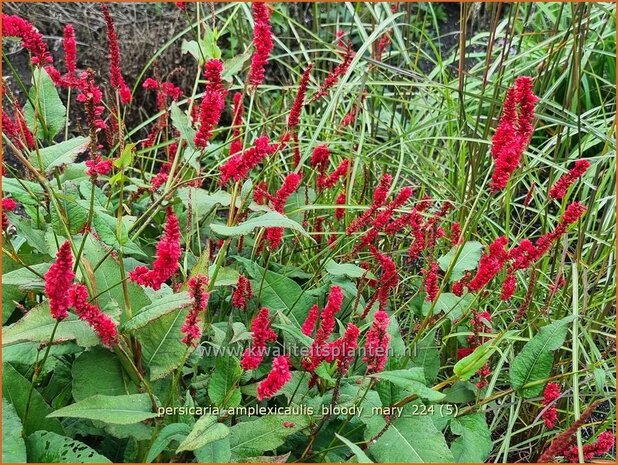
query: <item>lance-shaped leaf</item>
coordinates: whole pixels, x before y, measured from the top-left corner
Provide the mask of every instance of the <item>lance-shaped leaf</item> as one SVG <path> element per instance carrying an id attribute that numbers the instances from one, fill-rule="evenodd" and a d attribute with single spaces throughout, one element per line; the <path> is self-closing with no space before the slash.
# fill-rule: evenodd
<path id="1" fill-rule="evenodd" d="M 226 425 L 217 422 L 217 417 L 212 415 L 204 415 L 197 420 L 193 428 L 186 438 L 178 447 L 177 452 L 180 452 L 186 450 L 195 450 L 204 446 L 209 443 L 225 438 L 229 435 L 229 429 Z"/>
<path id="2" fill-rule="evenodd" d="M 270 211 L 262 215 L 251 218 L 246 221 L 235 226 L 228 226 L 214 223 L 210 225 L 211 230 L 215 233 L 221 236 L 237 236 L 248 235 L 257 228 L 261 228 L 278 227 L 292 229 L 310 238 L 308 234 L 300 224 L 281 214 L 275 211 Z"/>
<path id="3" fill-rule="evenodd" d="M 132 424 L 141 422 L 147 419 L 156 417 L 158 414 L 152 411 L 152 405 L 147 394 L 134 394 L 130 395 L 113 396 L 96 395 L 57 410 L 46 416 L 49 417 L 62 417 L 81 418 L 100 421 L 112 424 Z"/>

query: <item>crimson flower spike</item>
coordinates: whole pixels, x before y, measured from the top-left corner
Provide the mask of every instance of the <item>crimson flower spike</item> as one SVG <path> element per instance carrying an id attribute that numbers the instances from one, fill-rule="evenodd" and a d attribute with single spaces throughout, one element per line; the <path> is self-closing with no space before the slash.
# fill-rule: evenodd
<path id="1" fill-rule="evenodd" d="M 132 99 L 131 91 L 124 80 L 121 72 L 120 61 L 120 53 L 118 40 L 115 28 L 111 14 L 107 5 L 103 4 L 101 8 L 107 28 L 107 32 L 110 66 L 110 82 L 113 88 L 117 90 L 119 93 L 121 101 L 125 105 L 130 103 Z"/>
<path id="2" fill-rule="evenodd" d="M 268 58 L 274 46 L 273 41 L 270 20 L 270 14 L 269 7 L 263 2 L 253 2 L 253 9 L 254 31 L 253 44 L 255 48 L 252 58 L 249 76 L 249 83 L 254 88 L 262 84 L 265 76 L 265 66 L 268 62 Z"/>

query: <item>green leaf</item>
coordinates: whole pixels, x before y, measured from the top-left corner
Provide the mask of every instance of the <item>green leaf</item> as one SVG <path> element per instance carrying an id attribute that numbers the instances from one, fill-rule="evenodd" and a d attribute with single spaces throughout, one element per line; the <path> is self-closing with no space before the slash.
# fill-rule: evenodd
<path id="1" fill-rule="evenodd" d="M 23 429 L 26 435 L 40 429 L 56 432 L 60 434 L 64 433 L 63 429 L 59 421 L 55 419 L 45 418 L 52 410 L 38 390 L 32 390 L 32 395 L 28 417 L 26 420 L 25 416 L 25 412 L 29 394 L 31 390 L 31 383 L 22 375 L 9 363 L 3 363 L 2 368 L 2 397 L 12 404 L 18 416 L 22 421 Z"/>
<path id="2" fill-rule="evenodd" d="M 453 418 L 450 424 L 450 428 L 453 434 L 459 436 L 450 446 L 456 462 L 461 463 L 484 463 L 487 459 L 492 451 L 493 445 L 490 432 L 484 414 L 480 413 L 477 413 Z"/>
<path id="3" fill-rule="evenodd" d="M 240 423 L 230 428 L 230 444 L 233 458 L 238 458 L 255 456 L 275 449 L 279 447 L 285 442 L 286 438 L 308 426 L 310 421 L 310 417 L 297 415 L 268 415 L 253 421 L 248 421 Z M 287 427 L 283 425 L 286 423 Z"/>
<path id="4" fill-rule="evenodd" d="M 222 75 L 222 79 L 226 80 L 231 81 L 233 77 L 241 71 L 243 67 L 247 60 L 251 58 L 252 52 L 251 50 L 247 50 L 247 51 L 241 54 L 235 56 L 227 60 L 225 60 Z"/>
<path id="5" fill-rule="evenodd" d="M 236 256 L 235 259 L 243 264 L 244 268 L 251 277 L 255 296 L 259 296 L 259 304 L 268 307 L 274 312 L 281 312 L 294 318 L 296 325 L 300 327 L 301 322 L 306 318 L 309 309 L 313 303 L 311 299 L 294 280 L 280 274 L 267 270 L 253 262 L 243 257 Z"/>
<path id="6" fill-rule="evenodd" d="M 42 291 L 44 288 L 44 280 L 34 273 L 31 269 L 42 275 L 46 273 L 51 265 L 51 263 L 47 263 L 41 264 L 32 265 L 28 268 L 20 268 L 2 275 L 2 285 L 5 286 L 12 285 L 16 286 L 23 291 Z"/>
<path id="7" fill-rule="evenodd" d="M 59 235 L 66 235 L 66 230 L 64 224 L 72 234 L 79 234 L 82 230 L 88 220 L 89 213 L 88 208 L 84 206 L 79 197 L 76 186 L 69 183 L 64 183 L 62 193 L 57 193 L 58 204 L 60 208 L 60 212 L 53 206 L 50 213 L 52 226 Z"/>
<path id="8" fill-rule="evenodd" d="M 2 463 L 26 463 L 26 449 L 23 437 L 23 428 L 22 423 L 15 409 L 12 404 L 3 398 L 2 401 Z"/>
<path id="9" fill-rule="evenodd" d="M 29 341 L 29 342 L 48 343 L 50 339 L 53 329 L 57 322 L 50 314 L 48 302 L 46 301 L 31 310 L 18 321 L 6 327 L 3 327 L 2 336 L 2 340 L 3 346 Z M 83 347 L 91 347 L 99 344 L 99 339 L 93 331 L 85 322 L 80 320 L 74 314 L 70 314 L 67 318 L 61 321 L 58 325 L 54 338 L 55 343 L 73 340 L 79 345 Z"/>
<path id="10" fill-rule="evenodd" d="M 465 381 L 471 378 L 487 361 L 497 349 L 497 346 L 493 343 L 496 341 L 489 341 L 478 347 L 469 355 L 458 361 L 455 365 L 453 370 L 460 380 Z"/>
<path id="11" fill-rule="evenodd" d="M 232 356 L 220 356 L 215 359 L 215 369 L 208 385 L 208 394 L 213 404 L 219 407 L 235 407 L 239 405 L 241 401 L 241 393 L 237 385 L 242 374 L 242 370 L 238 359 Z"/>
<path id="12" fill-rule="evenodd" d="M 186 113 L 182 111 L 176 102 L 172 102 L 170 109 L 170 113 L 173 126 L 180 132 L 182 139 L 187 141 L 188 145 L 191 149 L 195 149 L 194 139 L 196 132 L 191 126 L 190 120 Z"/>
<path id="13" fill-rule="evenodd" d="M 148 394 L 132 394 L 116 396 L 96 395 L 59 409 L 47 415 L 48 418 L 63 417 L 82 418 L 99 421 L 112 424 L 130 424 L 139 423 L 147 419 L 156 417 L 158 415 L 152 411 L 152 406 Z"/>
<path id="14" fill-rule="evenodd" d="M 187 314 L 188 310 L 179 310 L 151 321 L 145 326 L 135 332 L 142 346 L 143 365 L 150 370 L 150 380 L 156 380 L 165 377 L 181 364 L 187 347 L 181 341 L 182 334 L 180 330 Z"/>
<path id="15" fill-rule="evenodd" d="M 112 463 L 108 458 L 100 454 L 90 447 L 80 441 L 48 431 L 37 431 L 26 438 L 28 453 L 28 462 L 35 463 Z"/>
<path id="16" fill-rule="evenodd" d="M 114 160 L 113 165 L 118 168 L 127 168 L 131 166 L 134 158 L 135 144 L 131 143 L 125 145 L 123 150 L 118 158 Z"/>
<path id="17" fill-rule="evenodd" d="M 457 281 L 463 277 L 466 271 L 472 270 L 476 268 L 482 254 L 483 247 L 478 241 L 469 241 L 461 246 L 455 246 L 446 254 L 438 259 L 438 263 L 441 269 L 445 271 L 450 267 L 454 260 L 459 248 L 462 247 L 461 253 L 459 255 L 456 262 L 453 267 L 449 278 L 451 282 Z"/>
<path id="18" fill-rule="evenodd" d="M 377 373 L 370 376 L 383 380 L 388 381 L 396 385 L 404 388 L 414 394 L 422 398 L 432 401 L 439 401 L 446 396 L 442 393 L 425 386 L 425 376 L 423 368 L 416 367 L 405 370 L 396 370 Z"/>
<path id="19" fill-rule="evenodd" d="M 37 206 L 40 204 L 40 200 L 44 193 L 43 187 L 40 184 L 22 179 L 12 178 L 2 176 L 2 191 L 5 195 L 13 198 L 18 202 L 24 205 Z"/>
<path id="20" fill-rule="evenodd" d="M 346 276 L 350 278 L 360 278 L 364 276 L 370 279 L 375 279 L 375 275 L 369 271 L 361 267 L 351 263 L 346 263 L 340 264 L 329 258 L 325 266 L 327 273 L 333 276 Z"/>
<path id="21" fill-rule="evenodd" d="M 191 432 L 191 428 L 188 424 L 182 423 L 171 423 L 173 424 L 166 425 L 158 434 L 156 438 L 153 442 L 147 455 L 145 462 L 150 463 L 154 461 L 160 453 L 167 449 L 171 443 L 175 441 L 180 442 Z"/>
<path id="22" fill-rule="evenodd" d="M 99 348 L 94 348 L 93 350 L 87 351 L 78 356 L 73 363 L 72 370 L 72 393 L 75 400 L 80 401 L 95 395 L 100 394 L 111 396 L 133 394 L 137 392 L 137 388 L 127 376 L 115 354 L 107 349 Z M 92 375 L 96 372 L 96 376 Z"/>
<path id="23" fill-rule="evenodd" d="M 226 438 L 211 442 L 204 446 L 193 451 L 198 463 L 229 463 L 231 456 L 231 449 L 229 436 L 225 437 Z"/>
<path id="24" fill-rule="evenodd" d="M 197 420 L 193 428 L 187 437 L 179 446 L 176 452 L 178 453 L 182 451 L 189 450 L 191 451 L 202 447 L 209 443 L 223 439 L 229 435 L 229 429 L 226 425 L 217 422 L 217 417 L 212 415 L 204 415 Z"/>
<path id="25" fill-rule="evenodd" d="M 435 305 L 430 302 L 423 302 L 422 314 L 426 317 L 433 304 L 433 311 L 434 315 L 438 313 L 443 312 L 448 319 L 452 321 L 458 320 L 469 308 L 473 300 L 472 294 L 466 294 L 460 297 L 452 293 L 446 292 L 442 292 L 438 297 L 435 303 Z"/>
<path id="26" fill-rule="evenodd" d="M 42 168 L 48 174 L 52 172 L 54 168 L 73 163 L 79 154 L 87 150 L 90 141 L 90 137 L 76 137 L 71 139 L 61 142 L 51 146 L 39 149 L 38 153 L 40 153 Z M 36 153 L 31 153 L 29 162 L 35 167 L 40 168 L 39 159 Z"/>
<path id="27" fill-rule="evenodd" d="M 567 325 L 576 317 L 571 315 L 543 327 L 531 340 L 527 342 L 511 364 L 509 374 L 512 388 L 520 393 L 525 398 L 531 398 L 539 395 L 544 387 L 543 382 L 531 387 L 523 388 L 526 384 L 543 380 L 549 377 L 553 362 L 553 352 L 561 347 L 566 337 L 568 329 Z"/>
<path id="28" fill-rule="evenodd" d="M 339 435 L 340 434 L 335 433 L 335 436 L 346 445 L 347 445 L 357 458 L 357 463 L 374 463 L 363 451 L 358 445 L 350 441 L 344 437 Z"/>
<path id="29" fill-rule="evenodd" d="M 162 317 L 180 309 L 188 308 L 192 304 L 193 300 L 187 291 L 180 292 L 168 295 L 155 299 L 153 303 L 145 307 L 131 319 L 123 324 L 122 328 L 127 331 L 132 331 L 142 328 L 152 321 Z"/>
<path id="30" fill-rule="evenodd" d="M 414 354 L 411 359 L 414 366 L 423 368 L 425 378 L 428 383 L 435 383 L 440 367 L 440 354 L 438 349 L 438 345 L 435 339 L 435 331 L 431 331 L 416 344 Z"/>
<path id="31" fill-rule="evenodd" d="M 406 408 L 401 416 L 396 418 L 388 428 L 375 442 L 370 444 L 368 449 L 378 462 L 391 463 L 415 463 L 434 462 L 449 463 L 454 461 L 453 456 L 447 445 L 446 441 L 442 434 L 435 426 L 430 416 L 422 416 L 405 413 Z M 383 429 L 385 422 L 382 417 L 374 417 L 368 425 L 365 435 L 366 440 L 371 439 Z"/>
<path id="32" fill-rule="evenodd" d="M 35 66 L 32 79 L 33 86 L 30 90 L 29 95 L 29 100 L 24 107 L 24 115 L 29 129 L 40 139 L 52 140 L 64 127 L 65 121 L 66 109 L 51 78 L 43 68 Z M 35 109 L 30 102 L 34 102 L 36 109 L 37 118 L 35 122 Z"/>
<path id="33" fill-rule="evenodd" d="M 254 229 L 259 228 L 277 227 L 288 228 L 299 232 L 309 238 L 311 238 L 300 224 L 275 211 L 271 211 L 262 215 L 253 217 L 238 225 L 234 226 L 228 226 L 221 224 L 212 223 L 210 226 L 211 230 L 218 235 L 227 237 L 232 236 L 241 236 L 250 234 Z"/>

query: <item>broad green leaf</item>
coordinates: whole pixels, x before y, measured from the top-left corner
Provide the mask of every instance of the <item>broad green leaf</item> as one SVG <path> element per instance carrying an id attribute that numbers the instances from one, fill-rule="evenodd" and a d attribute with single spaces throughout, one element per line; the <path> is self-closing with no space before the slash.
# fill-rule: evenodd
<path id="1" fill-rule="evenodd" d="M 435 331 L 431 331 L 417 343 L 411 361 L 414 366 L 423 368 L 426 381 L 431 384 L 435 382 L 440 368 L 440 354 L 438 348 L 439 346 L 435 339 Z"/>
<path id="2" fill-rule="evenodd" d="M 356 457 L 358 463 L 374 463 L 363 451 L 358 445 L 352 442 L 344 437 L 339 435 L 340 434 L 335 433 L 335 436 L 346 445 L 349 447 Z"/>
<path id="3" fill-rule="evenodd" d="M 458 320 L 469 308 L 473 300 L 472 294 L 466 294 L 460 297 L 452 293 L 446 292 L 442 292 L 438 297 L 434 304 L 425 301 L 422 308 L 422 312 L 425 317 L 433 305 L 433 315 L 443 312 L 449 320 L 454 321 Z"/>
<path id="4" fill-rule="evenodd" d="M 569 323 L 573 321 L 575 316 L 571 315 L 543 327 L 531 340 L 527 342 L 511 364 L 509 373 L 512 388 L 520 393 L 523 397 L 528 398 L 538 396 L 544 387 L 543 383 L 524 388 L 526 384 L 543 380 L 550 375 L 553 362 L 553 352 L 561 347 L 566 337 Z"/>
<path id="5" fill-rule="evenodd" d="M 281 312 L 288 316 L 293 318 L 299 327 L 306 317 L 309 309 L 313 303 L 311 299 L 294 280 L 280 274 L 267 270 L 253 262 L 243 257 L 236 256 L 235 259 L 243 264 L 244 268 L 251 277 L 255 296 L 259 296 L 259 305 L 269 307 L 272 312 Z"/>
<path id="6" fill-rule="evenodd" d="M 52 140 L 64 127 L 65 121 L 66 109 L 51 78 L 45 70 L 41 67 L 35 67 L 32 78 L 33 86 L 30 90 L 29 95 L 29 100 L 24 106 L 24 115 L 29 129 L 40 139 Z M 30 102 L 34 103 L 34 108 Z M 35 119 L 35 109 L 37 118 Z"/>
<path id="7" fill-rule="evenodd" d="M 209 443 L 223 439 L 229 435 L 229 429 L 226 425 L 217 422 L 217 417 L 212 415 L 204 415 L 197 420 L 193 428 L 186 438 L 178 447 L 177 452 L 188 450 L 192 451 L 202 447 Z"/>
<path id="8" fill-rule="evenodd" d="M 26 420 L 25 416 L 26 406 L 28 401 L 28 397 L 31 390 L 31 383 L 22 375 L 9 363 L 3 363 L 2 368 L 2 397 L 12 404 L 18 416 L 22 422 L 24 433 L 29 434 L 37 430 L 42 429 L 55 432 L 60 434 L 64 433 L 63 429 L 59 421 L 55 419 L 45 418 L 52 410 L 43 397 L 37 389 L 32 390 L 32 395 L 28 417 Z"/>
<path id="9" fill-rule="evenodd" d="M 186 113 L 182 111 L 176 102 L 173 102 L 170 108 L 170 113 L 173 126 L 180 132 L 182 139 L 187 141 L 188 145 L 191 149 L 195 149 L 194 139 L 196 132 L 192 127 L 188 117 Z"/>
<path id="10" fill-rule="evenodd" d="M 214 405 L 221 407 L 235 407 L 239 405 L 241 401 L 241 393 L 237 385 L 242 374 L 242 370 L 238 359 L 232 356 L 218 356 L 215 360 L 215 369 L 208 385 L 208 395 Z"/>
<path id="11" fill-rule="evenodd" d="M 463 247 L 453 267 L 449 278 L 451 282 L 457 281 L 463 277 L 466 271 L 472 270 L 476 268 L 481 256 L 483 248 L 479 242 L 475 241 L 469 241 L 461 246 L 455 246 L 446 254 L 438 259 L 438 263 L 441 269 L 445 271 L 450 267 L 454 260 L 459 248 Z"/>
<path id="12" fill-rule="evenodd" d="M 257 228 L 279 227 L 292 229 L 310 238 L 308 234 L 300 224 L 275 211 L 271 211 L 262 215 L 253 217 L 238 225 L 234 226 L 228 226 L 221 224 L 212 223 L 210 226 L 211 230 L 218 235 L 227 237 L 232 236 L 238 236 L 247 235 Z"/>
<path id="13" fill-rule="evenodd" d="M 39 184 L 31 181 L 3 176 L 2 179 L 2 191 L 5 196 L 9 196 L 13 198 L 21 204 L 26 205 L 36 206 L 40 205 L 40 200 L 44 192 L 43 187 Z"/>
<path id="14" fill-rule="evenodd" d="M 400 417 L 396 418 L 388 428 L 375 442 L 370 444 L 368 449 L 377 462 L 392 463 L 417 463 L 434 462 L 449 463 L 454 462 L 453 456 L 447 445 L 446 441 L 441 432 L 436 428 L 430 416 L 422 416 L 406 413 L 406 408 Z M 369 440 L 379 433 L 386 424 L 382 417 L 375 417 L 369 422 L 364 439 Z"/>
<path id="15" fill-rule="evenodd" d="M 453 434 L 459 437 L 453 441 L 451 448 L 456 462 L 461 463 L 484 463 L 487 459 L 492 451 L 493 445 L 490 432 L 484 414 L 480 413 L 476 413 L 453 418 L 450 423 L 450 428 Z"/>
<path id="16" fill-rule="evenodd" d="M 168 295 L 155 299 L 154 302 L 144 308 L 132 318 L 122 325 L 123 329 L 127 331 L 131 331 L 136 330 L 145 326 L 150 322 L 169 314 L 177 310 L 187 308 L 192 304 L 193 300 L 187 291 L 180 292 Z"/>
<path id="17" fill-rule="evenodd" d="M 87 150 L 90 141 L 90 137 L 76 137 L 48 147 L 42 148 L 38 151 L 40 156 L 43 170 L 48 174 L 52 172 L 54 168 L 73 163 L 79 154 Z M 30 156 L 30 163 L 37 168 L 41 168 L 37 154 L 33 152 Z"/>
<path id="18" fill-rule="evenodd" d="M 47 263 L 41 264 L 32 265 L 28 268 L 20 268 L 2 275 L 2 285 L 5 286 L 12 285 L 16 286 L 23 291 L 42 291 L 44 288 L 44 280 L 32 271 L 34 271 L 42 275 L 46 273 L 51 265 L 51 263 Z"/>
<path id="19" fill-rule="evenodd" d="M 191 426 L 184 423 L 171 423 L 173 424 L 166 425 L 158 434 L 151 446 L 145 461 L 147 463 L 153 462 L 157 457 L 160 454 L 168 448 L 171 443 L 175 441 L 180 443 L 191 431 Z"/>
<path id="20" fill-rule="evenodd" d="M 137 388 L 127 376 L 115 354 L 107 349 L 99 348 L 95 348 L 79 355 L 73 363 L 72 370 L 72 390 L 73 398 L 77 401 L 83 400 L 97 394 L 112 396 L 137 393 Z M 96 373 L 96 377 L 92 375 Z"/>
<path id="21" fill-rule="evenodd" d="M 325 266 L 327 273 L 333 276 L 346 276 L 350 278 L 360 278 L 364 276 L 370 279 L 375 279 L 375 275 L 369 271 L 361 267 L 351 263 L 338 263 L 331 259 L 332 260 L 328 260 Z"/>
<path id="22" fill-rule="evenodd" d="M 15 409 L 12 404 L 3 398 L 2 401 L 2 463 L 26 463 L 26 449 L 23 437 L 23 428 L 22 423 Z"/>
<path id="23" fill-rule="evenodd" d="M 156 417 L 158 414 L 152 411 L 152 405 L 147 394 L 132 394 L 116 396 L 96 395 L 59 409 L 46 416 L 49 418 L 61 417 L 82 418 L 99 421 L 112 424 L 130 424 L 139 423 L 147 419 Z"/>
<path id="24" fill-rule="evenodd" d="M 35 463 L 112 463 L 108 458 L 102 455 L 87 445 L 77 440 L 48 431 L 37 431 L 26 438 L 28 453 L 28 462 Z"/>
<path id="25" fill-rule="evenodd" d="M 48 302 L 46 301 L 31 310 L 18 321 L 9 326 L 3 327 L 2 338 L 3 346 L 6 346 L 27 341 L 32 342 L 45 343 L 49 342 L 53 329 L 57 322 L 50 314 Z M 67 318 L 61 321 L 58 325 L 54 338 L 55 343 L 73 340 L 79 345 L 83 347 L 91 347 L 99 344 L 99 339 L 90 327 L 85 322 L 80 320 L 73 314 L 69 314 Z"/>
<path id="26" fill-rule="evenodd" d="M 142 346 L 143 367 L 150 369 L 150 380 L 156 380 L 162 378 L 169 374 L 182 363 L 183 357 L 186 351 L 186 346 L 181 341 L 182 336 L 181 329 L 188 311 L 189 310 L 181 310 L 168 314 L 151 321 L 146 325 L 135 332 Z"/>
<path id="27" fill-rule="evenodd" d="M 62 193 L 57 194 L 58 203 L 60 212 L 54 207 L 51 208 L 50 216 L 52 225 L 57 234 L 62 235 L 66 235 L 65 225 L 72 234 L 79 234 L 87 223 L 89 215 L 88 208 L 82 203 L 76 185 L 69 183 L 64 183 Z"/>
<path id="28" fill-rule="evenodd" d="M 131 166 L 134 158 L 135 144 L 130 143 L 126 144 L 120 156 L 115 161 L 114 159 L 113 165 L 118 168 L 126 168 Z"/>
<path id="29" fill-rule="evenodd" d="M 285 442 L 286 438 L 307 427 L 310 421 L 310 417 L 297 415 L 268 415 L 255 420 L 242 422 L 230 428 L 230 443 L 233 459 L 259 455 L 267 451 L 271 451 L 279 447 Z"/>
<path id="30" fill-rule="evenodd" d="M 229 436 L 224 437 L 226 438 L 211 442 L 204 446 L 193 451 L 198 463 L 229 463 L 231 456 L 231 450 Z"/>
<path id="31" fill-rule="evenodd" d="M 496 341 L 488 341 L 488 342 L 476 348 L 473 352 L 456 363 L 453 369 L 454 373 L 458 376 L 459 380 L 465 381 L 471 378 L 487 361 L 497 349 L 496 345 L 493 343 Z"/>
<path id="32" fill-rule="evenodd" d="M 241 54 L 235 56 L 227 60 L 225 60 L 223 69 L 222 78 L 223 79 L 231 81 L 233 77 L 241 71 L 246 61 L 250 59 L 252 54 L 252 50 L 248 50 Z"/>
<path id="33" fill-rule="evenodd" d="M 396 385 L 404 388 L 414 394 L 422 398 L 432 401 L 438 401 L 444 398 L 446 396 L 438 391 L 431 389 L 425 385 L 425 376 L 423 368 L 412 368 L 405 370 L 397 370 L 381 372 L 370 376 L 388 381 Z"/>

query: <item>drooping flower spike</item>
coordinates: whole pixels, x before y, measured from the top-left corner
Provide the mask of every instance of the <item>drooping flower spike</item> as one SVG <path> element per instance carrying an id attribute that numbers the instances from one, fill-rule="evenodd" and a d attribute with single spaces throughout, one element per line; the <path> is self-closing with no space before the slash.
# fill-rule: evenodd
<path id="1" fill-rule="evenodd" d="M 272 369 L 265 379 L 258 384 L 257 391 L 257 399 L 260 401 L 266 398 L 272 397 L 284 387 L 291 379 L 289 356 L 278 356 L 273 360 Z"/>
<path id="2" fill-rule="evenodd" d="M 548 383 L 545 387 L 543 397 L 543 405 L 545 409 L 543 413 L 543 418 L 545 425 L 548 429 L 553 429 L 558 421 L 557 410 L 555 405 L 555 401 L 560 397 L 560 390 L 559 386 L 555 383 Z"/>
<path id="3" fill-rule="evenodd" d="M 250 300 L 253 294 L 252 291 L 251 282 L 243 275 L 239 275 L 235 290 L 232 297 L 232 306 L 236 308 L 242 309 L 246 309 L 248 304 L 248 300 Z"/>
<path id="4" fill-rule="evenodd" d="M 258 369 L 265 355 L 266 343 L 273 342 L 277 339 L 277 335 L 272 329 L 270 325 L 270 314 L 269 309 L 264 307 L 253 320 L 251 324 L 252 336 L 252 341 L 251 346 L 246 349 L 242 356 L 240 364 L 243 369 L 248 370 Z"/>
<path id="5" fill-rule="evenodd" d="M 583 176 L 590 166 L 590 162 L 587 160 L 581 159 L 583 160 L 577 160 L 572 168 L 568 172 L 561 176 L 559 180 L 552 186 L 549 192 L 549 197 L 559 200 L 563 198 L 566 194 L 571 185 L 573 185 L 577 180 Z"/>
<path id="6" fill-rule="evenodd" d="M 227 90 L 223 87 L 221 75 L 223 71 L 223 64 L 221 60 L 215 59 L 211 59 L 204 65 L 204 75 L 208 82 L 205 93 L 201 101 L 199 119 L 199 127 L 194 138 L 195 145 L 199 148 L 205 148 L 209 140 L 212 136 L 213 131 L 219 123 L 222 114 L 225 107 L 225 99 L 227 95 Z"/>
<path id="7" fill-rule="evenodd" d="M 82 284 L 75 284 L 71 286 L 66 294 L 71 306 L 75 308 L 75 312 L 79 318 L 87 323 L 99 337 L 104 345 L 110 347 L 117 343 L 118 333 L 116 323 L 106 314 L 102 312 L 99 308 L 88 301 L 88 289 Z"/>

